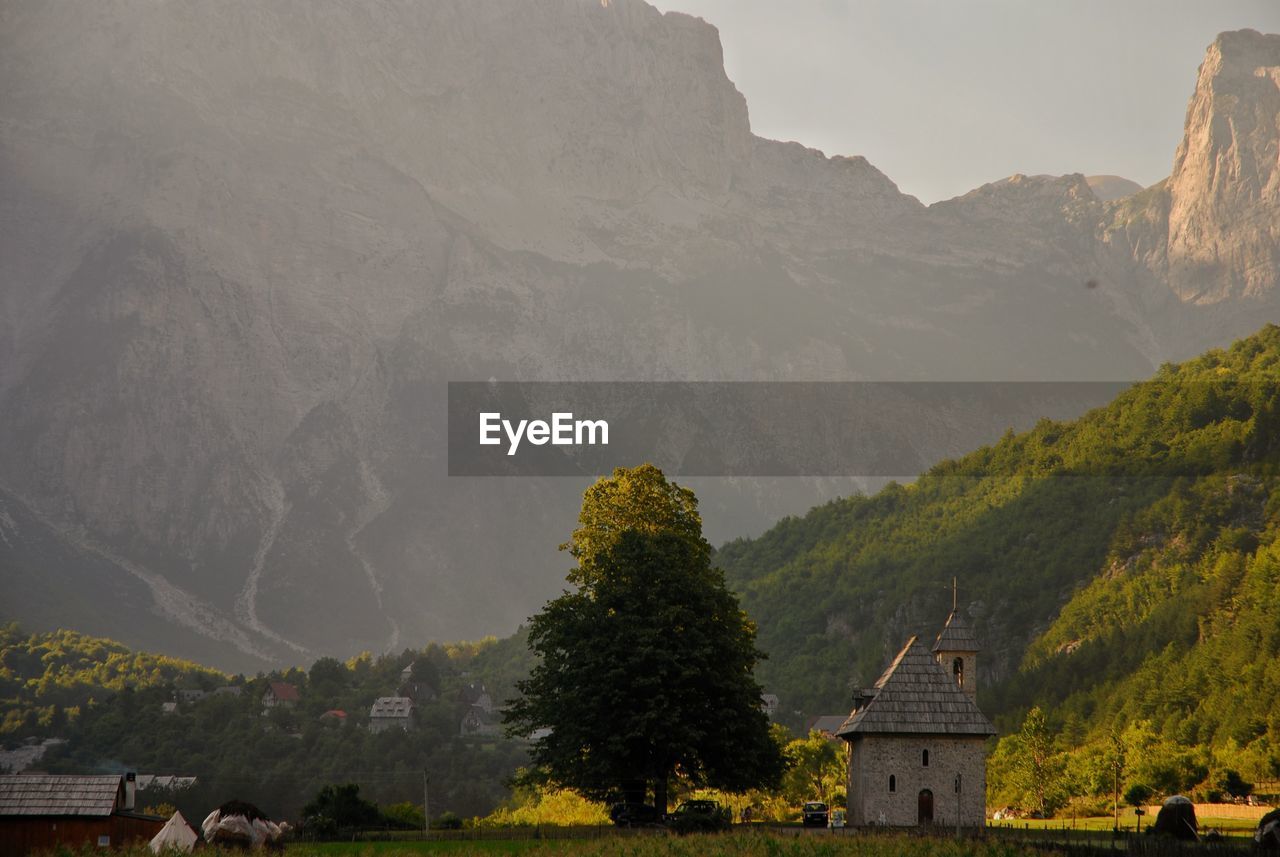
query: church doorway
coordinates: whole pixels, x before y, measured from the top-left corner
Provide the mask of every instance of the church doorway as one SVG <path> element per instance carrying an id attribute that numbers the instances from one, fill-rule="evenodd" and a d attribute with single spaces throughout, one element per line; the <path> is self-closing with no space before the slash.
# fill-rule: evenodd
<path id="1" fill-rule="evenodd" d="M 924 789 L 919 792 L 918 801 L 918 824 L 922 826 L 931 824 L 933 820 L 933 793 L 928 789 Z"/>

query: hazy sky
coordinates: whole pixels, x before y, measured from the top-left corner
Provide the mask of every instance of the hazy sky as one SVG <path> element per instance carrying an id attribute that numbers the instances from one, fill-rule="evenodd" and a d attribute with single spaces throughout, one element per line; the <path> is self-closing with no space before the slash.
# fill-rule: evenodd
<path id="1" fill-rule="evenodd" d="M 697 14 L 720 28 L 728 74 L 747 98 L 754 133 L 770 138 L 796 140 L 829 154 L 863 154 L 904 190 L 930 203 L 1013 173 L 1115 173 L 1147 185 L 1167 177 L 1203 52 L 1219 31 L 1246 27 L 1280 33 L 1280 0 L 858 0 L 651 0 L 660 8 Z"/>

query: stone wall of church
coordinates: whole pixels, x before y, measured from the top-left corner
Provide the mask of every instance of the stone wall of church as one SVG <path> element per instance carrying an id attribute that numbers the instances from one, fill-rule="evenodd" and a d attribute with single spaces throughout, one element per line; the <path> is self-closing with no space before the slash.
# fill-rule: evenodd
<path id="1" fill-rule="evenodd" d="M 979 737 L 867 735 L 856 738 L 852 746 L 849 761 L 848 801 L 848 821 L 855 825 L 917 826 L 920 819 L 921 792 L 926 789 L 932 793 L 932 821 L 934 825 L 955 826 L 958 812 L 962 828 L 982 827 L 985 822 L 985 741 Z M 960 778 L 960 792 L 955 791 L 957 774 Z M 923 761 L 927 750 L 928 764 Z"/>

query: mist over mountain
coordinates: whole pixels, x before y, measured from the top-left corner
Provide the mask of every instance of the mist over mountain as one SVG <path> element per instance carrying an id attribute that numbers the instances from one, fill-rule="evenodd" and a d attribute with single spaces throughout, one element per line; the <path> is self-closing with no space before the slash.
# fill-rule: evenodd
<path id="1" fill-rule="evenodd" d="M 0 16 L 0 372 L 0 581 L 6 613 L 34 627 L 65 625 L 240 668 L 510 630 L 559 588 L 567 560 L 554 550 L 572 528 L 582 484 L 574 480 L 447 479 L 443 387 L 448 380 L 1109 380 L 1147 377 L 1159 363 L 1224 343 L 1278 314 L 1280 36 L 1228 32 L 1208 48 L 1169 181 L 1110 201 L 1082 176 L 1015 176 L 926 208 L 861 157 L 837 157 L 751 135 L 747 103 L 725 75 L 717 32 L 709 23 L 632 0 L 478 0 L 182 4 L 77 0 L 60 4 L 10 3 Z M 751 480 L 697 485 L 713 538 L 747 533 L 849 485 Z"/>

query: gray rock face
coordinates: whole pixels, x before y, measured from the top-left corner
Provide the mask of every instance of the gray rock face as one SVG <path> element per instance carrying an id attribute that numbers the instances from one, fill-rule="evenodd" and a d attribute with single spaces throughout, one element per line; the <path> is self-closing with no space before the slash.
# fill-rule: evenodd
<path id="1" fill-rule="evenodd" d="M 1183 301 L 1206 305 L 1236 298 L 1255 299 L 1269 297 L 1276 286 L 1280 263 L 1280 35 L 1265 35 L 1249 30 L 1222 34 L 1207 51 L 1187 113 L 1186 134 L 1177 152 L 1167 188 L 1169 194 L 1168 271 L 1169 284 Z"/>
<path id="2" fill-rule="evenodd" d="M 1274 67 L 1275 37 L 1228 33 L 1210 51 L 1211 81 L 1237 81 L 1231 99 L 1205 96 L 1205 123 L 1255 118 L 1246 146 L 1258 175 L 1194 166 L 1245 148 L 1187 141 L 1168 185 L 1103 203 L 1082 176 L 1011 178 L 927 209 L 868 163 L 752 136 L 745 101 L 724 74 L 718 35 L 708 23 L 631 0 L 486 0 L 204 3 L 75 0 L 65 3 L 6 3 L 0 16 L 0 358 L 0 600 L 15 619 L 78 627 L 243 667 L 508 631 L 559 589 L 566 561 L 554 548 L 573 527 L 581 485 L 569 480 L 459 480 L 445 477 L 444 385 L 448 380 L 769 379 L 1113 379 L 1145 376 L 1155 364 L 1253 329 L 1276 287 L 1275 250 L 1275 130 L 1263 133 L 1276 79 L 1240 70 Z M 734 536 L 849 485 L 700 485 L 713 538 Z M 1190 265 L 1199 258 L 1219 273 L 1201 283 Z"/>

